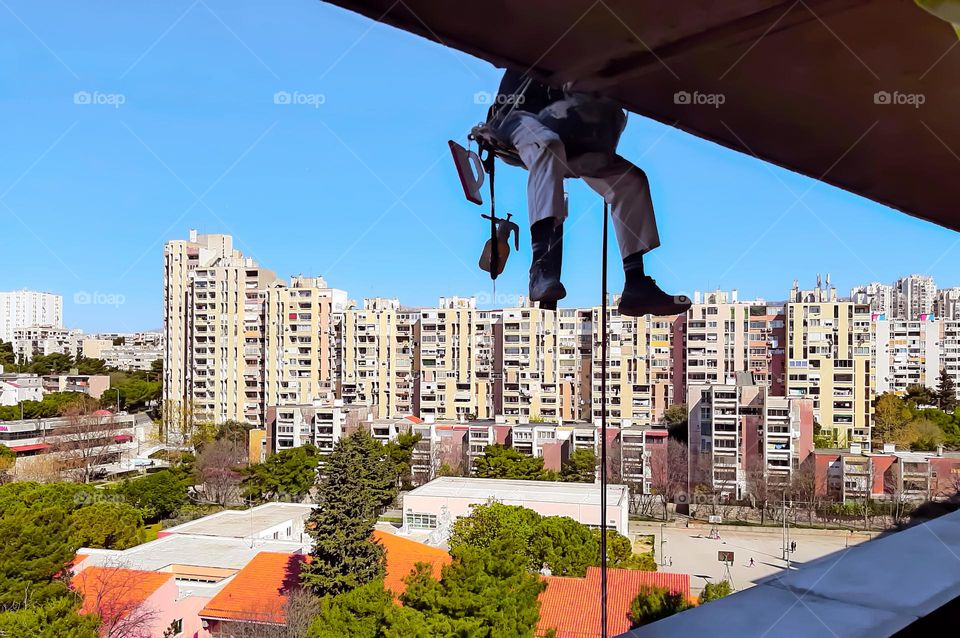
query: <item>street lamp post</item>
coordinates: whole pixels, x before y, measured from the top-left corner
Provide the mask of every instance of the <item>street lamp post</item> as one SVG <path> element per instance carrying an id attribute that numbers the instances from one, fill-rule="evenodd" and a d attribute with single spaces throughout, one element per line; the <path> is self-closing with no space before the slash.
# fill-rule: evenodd
<path id="1" fill-rule="evenodd" d="M 665 543 L 665 534 L 664 536 L 665 528 L 665 523 L 661 523 L 660 526 L 661 535 L 660 548 L 660 565 L 663 566 L 666 564 L 665 559 L 664 549 Z"/>

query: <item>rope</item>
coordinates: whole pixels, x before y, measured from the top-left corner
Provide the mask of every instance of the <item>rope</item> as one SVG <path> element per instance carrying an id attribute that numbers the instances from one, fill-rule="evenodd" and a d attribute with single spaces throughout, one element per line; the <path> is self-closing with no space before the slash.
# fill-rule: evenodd
<path id="1" fill-rule="evenodd" d="M 607 383 L 607 252 L 608 234 L 608 204 L 605 199 L 603 210 L 602 245 L 602 279 L 601 290 L 602 294 L 601 311 L 601 432 L 601 463 L 600 474 L 601 498 L 601 638 L 607 638 L 608 613 L 607 588 L 607 438 L 607 401 L 606 397 Z"/>

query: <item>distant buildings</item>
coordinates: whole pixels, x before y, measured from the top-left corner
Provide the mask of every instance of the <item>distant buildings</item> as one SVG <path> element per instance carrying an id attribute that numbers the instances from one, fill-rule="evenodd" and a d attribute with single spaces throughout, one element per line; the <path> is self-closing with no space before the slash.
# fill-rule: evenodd
<path id="1" fill-rule="evenodd" d="M 25 290 L 0 292 L 0 341 L 11 342 L 14 338 L 14 333 L 19 329 L 40 325 L 55 328 L 63 328 L 63 301 L 62 296 L 50 293 Z"/>
<path id="2" fill-rule="evenodd" d="M 813 449 L 813 400 L 808 398 L 771 396 L 766 387 L 754 384 L 747 373 L 742 373 L 741 383 L 726 385 L 693 385 L 689 387 L 688 412 L 690 475 L 693 480 L 703 482 L 722 498 L 742 499 L 759 482 L 772 487 L 785 487 Z"/>

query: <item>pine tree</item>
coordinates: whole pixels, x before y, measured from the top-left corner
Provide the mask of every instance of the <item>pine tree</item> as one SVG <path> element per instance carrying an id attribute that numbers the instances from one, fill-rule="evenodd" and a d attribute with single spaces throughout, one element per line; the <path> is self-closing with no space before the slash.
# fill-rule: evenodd
<path id="1" fill-rule="evenodd" d="M 958 404 L 956 389 L 956 384 L 945 368 L 942 368 L 940 374 L 936 395 L 940 409 L 946 412 L 953 412 L 956 408 Z"/>
<path id="2" fill-rule="evenodd" d="M 370 457 L 378 451 L 370 443 L 379 446 L 381 455 L 383 446 L 366 433 L 359 432 L 348 437 L 341 438 L 323 465 L 324 475 L 319 484 L 317 504 L 308 521 L 308 530 L 314 541 L 312 559 L 301 572 L 301 583 L 319 595 L 344 593 L 383 577 L 385 572 L 385 549 L 371 538 L 378 512 L 395 486 L 393 475 L 380 469 L 387 464 Z"/>

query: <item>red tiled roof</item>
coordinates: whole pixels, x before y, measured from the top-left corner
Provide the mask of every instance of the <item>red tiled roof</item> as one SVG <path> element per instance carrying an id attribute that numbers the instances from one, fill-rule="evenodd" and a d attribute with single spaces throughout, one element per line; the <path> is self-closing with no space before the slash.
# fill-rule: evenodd
<path id="1" fill-rule="evenodd" d="M 49 444 L 41 443 L 37 444 L 32 444 L 28 445 L 16 446 L 9 447 L 10 450 L 16 453 L 33 451 L 37 451 L 47 449 L 51 447 Z"/>
<path id="2" fill-rule="evenodd" d="M 412 423 L 419 424 L 425 422 L 421 418 L 411 415 L 410 416 L 406 416 L 405 419 L 411 421 Z"/>
<path id="3" fill-rule="evenodd" d="M 260 552 L 242 569 L 233 578 L 198 614 L 202 617 L 220 619 L 258 621 L 278 624 L 284 621 L 284 605 L 289 591 L 299 586 L 299 569 L 306 557 L 302 555 L 271 552 Z"/>
<path id="4" fill-rule="evenodd" d="M 541 605 L 540 618 L 537 628 L 537 635 L 546 635 L 550 629 L 556 629 L 556 638 L 600 638 L 600 568 L 589 567 L 585 578 L 557 577 L 546 577 L 547 588 L 539 597 Z M 664 587 L 675 593 L 682 593 L 690 599 L 690 576 L 684 574 L 618 569 L 608 569 L 608 631 L 610 635 L 619 635 L 631 629 L 628 614 L 631 603 L 643 585 Z"/>
<path id="5" fill-rule="evenodd" d="M 174 578 L 174 573 L 135 570 L 116 567 L 91 566 L 84 569 L 74 576 L 71 582 L 74 589 L 83 596 L 83 603 L 79 611 L 84 614 L 96 613 L 111 620 L 115 620 L 129 613 L 142 604 L 161 587 Z"/>
<path id="6" fill-rule="evenodd" d="M 386 568 L 385 587 L 398 596 L 404 592 L 406 585 L 404 580 L 418 562 L 424 562 L 432 564 L 434 577 L 439 578 L 442 568 L 452 561 L 450 555 L 444 550 L 379 530 L 374 530 L 373 537 L 386 548 Z"/>
<path id="7" fill-rule="evenodd" d="M 105 409 L 99 409 L 93 412 L 93 416 L 111 416 L 114 414 L 110 411 Z"/>
<path id="8" fill-rule="evenodd" d="M 302 562 L 309 560 L 308 556 L 269 552 L 259 552 L 255 558 L 236 574 L 233 578 L 198 614 L 206 618 L 274 623 L 284 623 L 284 607 L 288 592 L 299 586 L 299 572 Z M 434 576 L 438 577 L 443 566 L 451 562 L 451 558 L 446 551 L 378 530 L 374 530 L 373 537 L 385 547 L 387 560 L 385 586 L 397 595 L 401 594 L 405 588 L 404 579 L 418 562 L 432 563 Z"/>

